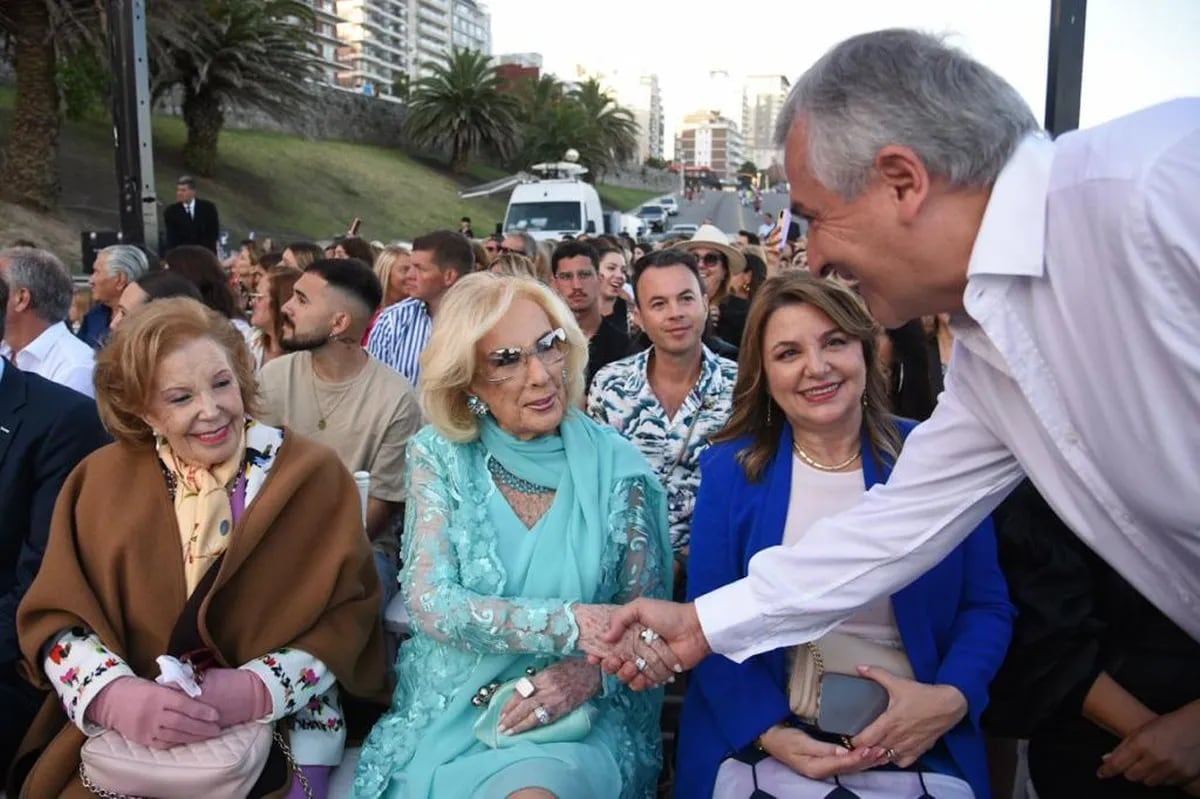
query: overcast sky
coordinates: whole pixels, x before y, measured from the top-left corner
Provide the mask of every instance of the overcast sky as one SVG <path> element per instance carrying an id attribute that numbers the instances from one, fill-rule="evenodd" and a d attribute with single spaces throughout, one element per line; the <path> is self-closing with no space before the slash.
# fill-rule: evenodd
<path id="1" fill-rule="evenodd" d="M 573 78 L 577 64 L 593 71 L 656 72 L 660 78 L 666 117 L 666 147 L 671 151 L 674 129 L 684 114 L 709 105 L 707 75 L 720 68 L 737 77 L 753 74 L 781 74 L 793 79 L 833 44 L 853 34 L 900 25 L 951 35 L 951 40 L 1002 75 L 1022 93 L 1040 119 L 1044 115 L 1050 0 L 906 0 L 836 0 L 832 2 L 724 3 L 702 0 L 486 0 L 492 14 L 493 52 L 541 52 L 546 71 Z M 1088 0 L 1080 125 L 1094 124 L 1172 97 L 1200 94 L 1200 0 Z"/>

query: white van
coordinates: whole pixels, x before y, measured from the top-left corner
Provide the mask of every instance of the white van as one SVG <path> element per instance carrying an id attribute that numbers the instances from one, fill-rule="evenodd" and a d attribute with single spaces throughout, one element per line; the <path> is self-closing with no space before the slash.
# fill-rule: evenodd
<path id="1" fill-rule="evenodd" d="M 598 193 L 593 186 L 579 178 L 587 169 L 569 161 L 534 165 L 532 171 L 544 176 L 515 186 L 510 197 L 503 230 L 527 232 L 537 240 L 559 239 L 566 235 L 577 236 L 583 233 L 597 235 L 606 232 L 605 218 Z"/>

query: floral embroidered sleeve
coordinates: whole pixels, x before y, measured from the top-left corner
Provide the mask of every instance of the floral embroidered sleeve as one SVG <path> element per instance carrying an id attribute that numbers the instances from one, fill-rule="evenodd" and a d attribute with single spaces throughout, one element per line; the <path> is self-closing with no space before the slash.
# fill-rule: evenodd
<path id="1" fill-rule="evenodd" d="M 62 633 L 47 650 L 43 665 L 46 674 L 53 686 L 69 719 L 89 737 L 100 734 L 105 729 L 86 720 L 86 709 L 103 688 L 118 678 L 137 676 L 126 663 L 105 646 L 98 636 L 81 628 L 76 628 Z"/>
<path id="2" fill-rule="evenodd" d="M 660 599 L 670 597 L 671 556 L 665 506 L 650 499 L 652 490 L 641 477 L 621 481 L 616 488 L 609 525 L 610 543 L 605 552 L 603 592 L 613 603 L 622 604 L 641 596 Z M 653 799 L 662 757 L 660 725 L 662 690 L 635 692 L 612 675 L 602 674 L 602 690 L 597 699 L 610 706 L 620 715 L 622 727 L 628 734 L 618 741 L 615 755 L 626 786 L 641 786 L 641 790 L 627 795 L 647 799 Z"/>
<path id="3" fill-rule="evenodd" d="M 613 503 L 614 510 L 609 526 L 616 545 L 611 549 L 620 558 L 612 569 L 614 574 L 605 582 L 616 590 L 611 600 L 612 604 L 625 604 L 639 597 L 658 598 L 670 598 L 670 590 L 665 580 L 671 567 L 663 544 L 662 531 L 654 529 L 658 526 L 647 506 L 644 483 L 639 479 L 628 479 L 617 486 L 618 500 Z M 619 678 L 602 671 L 602 698 L 627 697 L 630 691 Z"/>
<path id="4" fill-rule="evenodd" d="M 478 500 L 465 499 L 458 493 L 450 463 L 456 456 L 448 452 L 441 458 L 437 450 L 455 446 L 438 439 L 429 427 L 410 441 L 404 546 L 402 592 L 413 624 L 429 637 L 458 648 L 481 653 L 514 653 L 569 654 L 575 651 L 579 631 L 568 599 L 507 599 L 496 596 L 503 590 L 503 579 L 485 564 L 472 573 L 473 561 L 466 557 L 460 560 L 459 552 L 471 553 L 470 516 L 475 512 L 485 524 L 486 510 Z M 472 577 L 480 590 L 468 589 Z"/>
<path id="5" fill-rule="evenodd" d="M 277 721 L 290 716 L 308 707 L 309 703 L 318 698 L 335 684 L 335 678 L 322 661 L 302 650 L 284 648 L 268 653 L 239 667 L 251 671 L 263 680 L 272 696 L 273 708 L 269 721 Z"/>

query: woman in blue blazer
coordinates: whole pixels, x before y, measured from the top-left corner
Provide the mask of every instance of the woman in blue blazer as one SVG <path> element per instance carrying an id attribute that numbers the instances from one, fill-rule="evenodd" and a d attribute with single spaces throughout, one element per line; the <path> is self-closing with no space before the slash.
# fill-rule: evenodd
<path id="1" fill-rule="evenodd" d="M 989 797 L 984 739 L 979 724 L 991 681 L 1003 660 L 1011 635 L 1013 617 L 989 519 L 933 569 L 898 593 L 863 609 L 836 630 L 901 650 L 911 665 L 914 681 L 874 668 L 859 672 L 889 690 L 889 709 L 844 749 L 799 724 L 789 706 L 787 650 L 774 650 L 739 664 L 716 654 L 706 658 L 693 672 L 681 718 L 676 791 L 678 799 L 718 796 L 751 796 L 751 761 L 758 787 L 779 797 L 826 795 L 840 784 L 859 796 L 946 797 Z M 750 559 L 762 549 L 794 541 L 810 523 L 855 503 L 865 489 L 885 480 L 902 442 L 915 425 L 888 415 L 885 382 L 876 358 L 876 326 L 857 297 L 842 286 L 790 272 L 764 283 L 749 314 L 731 420 L 701 460 L 702 477 L 692 531 L 687 593 L 694 597 L 746 576 Z"/>

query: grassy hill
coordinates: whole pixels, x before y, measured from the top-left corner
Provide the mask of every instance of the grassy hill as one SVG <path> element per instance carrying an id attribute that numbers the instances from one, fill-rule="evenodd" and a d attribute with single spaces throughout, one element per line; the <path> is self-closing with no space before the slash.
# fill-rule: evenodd
<path id="1" fill-rule="evenodd" d="M 506 196 L 461 201 L 457 190 L 495 173 L 483 166 L 461 180 L 397 150 L 341 142 L 313 141 L 281 134 L 253 131 L 226 131 L 221 138 L 219 175 L 201 182 L 197 193 L 219 205 L 223 225 L 236 241 L 250 230 L 284 240 L 295 238 L 327 238 L 345 230 L 352 218 L 361 217 L 363 237 L 382 240 L 406 239 L 441 226 L 455 228 L 461 215 L 471 216 L 476 232 L 485 232 L 504 217 Z M 60 143 L 62 190 L 58 212 L 41 216 L 0 202 L 0 245 L 18 237 L 31 238 L 57 251 L 69 264 L 79 262 L 79 230 L 117 228 L 117 191 L 110 122 L 105 118 L 65 123 Z M 153 121 L 156 183 L 161 203 L 173 203 L 175 178 L 185 171 L 179 154 L 186 134 L 181 119 L 156 116 Z M 656 194 L 599 186 L 603 201 L 615 208 L 631 208 Z M 15 91 L 0 86 L 0 143 L 6 142 Z"/>

